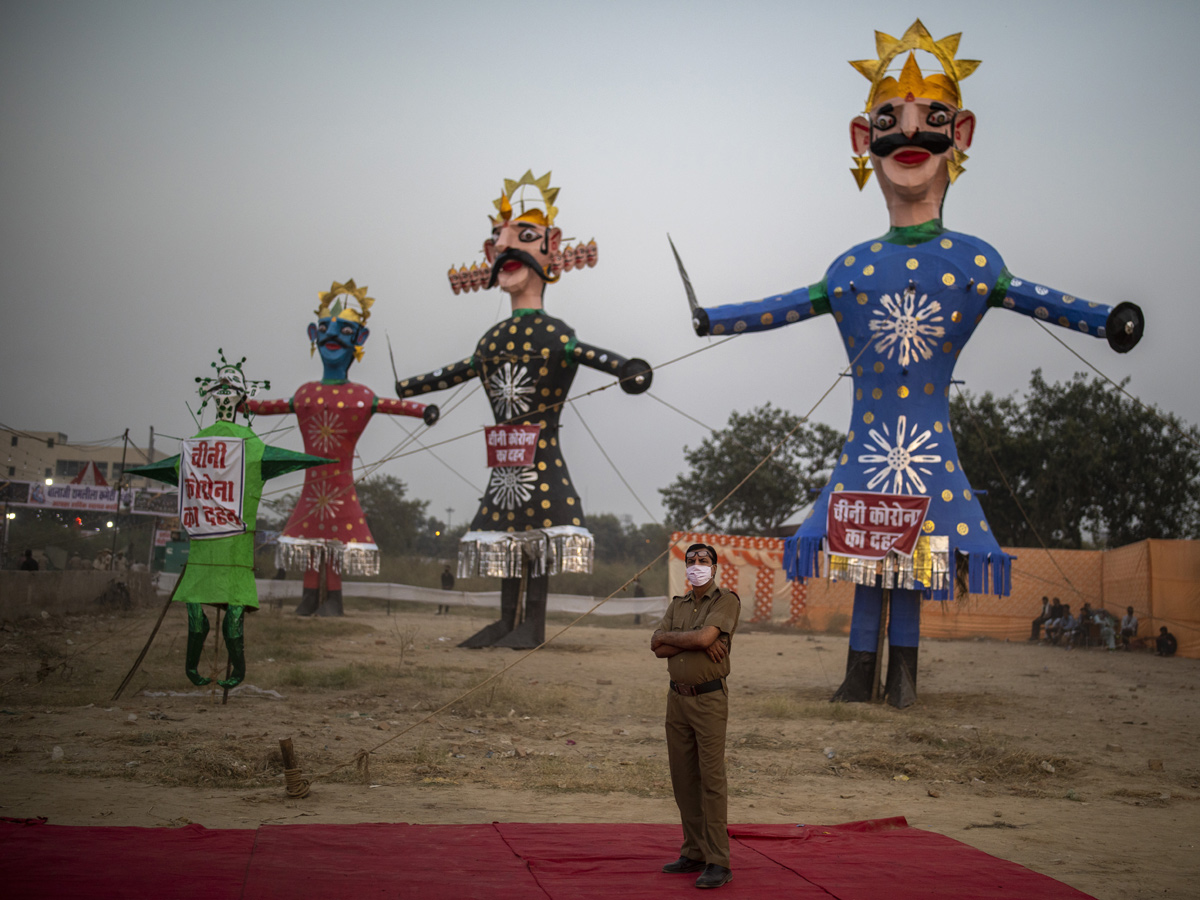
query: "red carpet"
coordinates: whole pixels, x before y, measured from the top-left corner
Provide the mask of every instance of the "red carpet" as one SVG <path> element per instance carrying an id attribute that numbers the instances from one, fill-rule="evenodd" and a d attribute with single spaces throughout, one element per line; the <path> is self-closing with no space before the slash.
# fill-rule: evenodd
<path id="1" fill-rule="evenodd" d="M 178 829 L 61 826 L 0 822 L 0 880 L 5 898 L 205 900 L 328 900 L 332 898 L 551 898 L 560 899 L 694 896 L 693 876 L 660 874 L 660 865 L 675 858 L 682 835 L 677 825 L 568 824 L 418 825 L 394 824 L 265 826 L 255 830 L 208 830 L 195 824 Z M 940 835 L 908 827 L 903 817 L 830 826 L 731 825 L 734 882 L 718 890 L 723 898 L 789 897 L 804 900 L 935 900 L 954 897 L 975 900 L 1080 900 L 1089 896 L 1052 879 Z"/>

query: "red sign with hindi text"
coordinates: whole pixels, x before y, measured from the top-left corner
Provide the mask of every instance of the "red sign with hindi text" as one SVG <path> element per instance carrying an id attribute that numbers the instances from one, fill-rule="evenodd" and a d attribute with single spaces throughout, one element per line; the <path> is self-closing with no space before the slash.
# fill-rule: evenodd
<path id="1" fill-rule="evenodd" d="M 826 531 L 829 552 L 837 555 L 872 560 L 883 559 L 890 551 L 911 558 L 930 504 L 929 496 L 840 491 L 831 493 L 829 502 Z"/>
<path id="2" fill-rule="evenodd" d="M 484 427 L 485 432 L 489 467 L 532 466 L 534 463 L 540 426 L 536 425 L 497 425 Z"/>

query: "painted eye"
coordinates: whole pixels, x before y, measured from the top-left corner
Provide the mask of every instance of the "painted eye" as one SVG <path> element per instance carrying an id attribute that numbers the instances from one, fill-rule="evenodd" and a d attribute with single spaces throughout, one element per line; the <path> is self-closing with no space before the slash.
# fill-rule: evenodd
<path id="1" fill-rule="evenodd" d="M 352 336 L 354 332 L 353 326 L 345 326 L 341 329 L 341 333 L 346 336 Z"/>
<path id="2" fill-rule="evenodd" d="M 895 126 L 896 122 L 895 116 L 887 113 L 881 113 L 875 117 L 874 127 L 879 130 L 888 130 Z"/>
<path id="3" fill-rule="evenodd" d="M 519 234 L 519 240 L 528 243 L 540 240 L 542 236 L 537 229 L 527 228 L 521 230 Z"/>
<path id="4" fill-rule="evenodd" d="M 952 118 L 949 110 L 932 110 L 927 117 L 927 124 L 934 127 L 943 127 L 950 124 Z"/>

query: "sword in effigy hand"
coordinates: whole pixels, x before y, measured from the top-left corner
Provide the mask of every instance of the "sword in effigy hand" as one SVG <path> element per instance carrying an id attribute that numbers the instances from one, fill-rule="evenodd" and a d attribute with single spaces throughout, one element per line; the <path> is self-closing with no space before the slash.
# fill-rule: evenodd
<path id="1" fill-rule="evenodd" d="M 699 305 L 696 298 L 694 289 L 691 283 L 685 267 L 669 234 L 668 238 L 685 290 L 687 298 L 692 314 L 692 321 L 693 327 L 698 335 L 703 336 L 708 334 L 708 315 Z"/>

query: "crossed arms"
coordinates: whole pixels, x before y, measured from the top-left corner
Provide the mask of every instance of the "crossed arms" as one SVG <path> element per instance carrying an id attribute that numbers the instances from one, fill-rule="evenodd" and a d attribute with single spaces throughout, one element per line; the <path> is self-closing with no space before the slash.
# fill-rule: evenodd
<path id="1" fill-rule="evenodd" d="M 652 634 L 650 644 L 652 652 L 659 658 L 668 658 L 684 651 L 692 650 L 705 652 L 713 662 L 720 662 L 728 653 L 728 638 L 722 638 L 722 632 L 715 626 L 709 625 L 698 629 L 689 631 L 667 631 L 657 630 Z"/>

